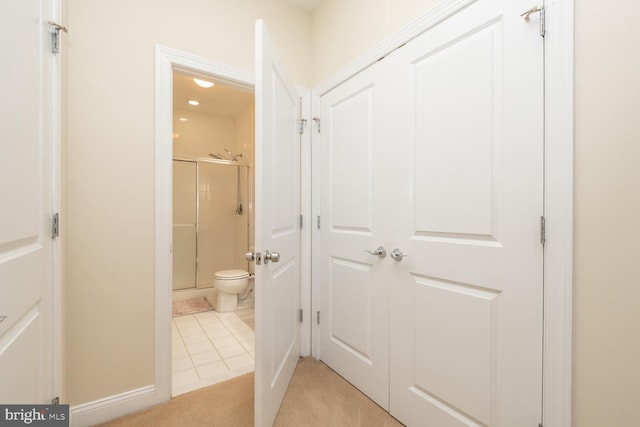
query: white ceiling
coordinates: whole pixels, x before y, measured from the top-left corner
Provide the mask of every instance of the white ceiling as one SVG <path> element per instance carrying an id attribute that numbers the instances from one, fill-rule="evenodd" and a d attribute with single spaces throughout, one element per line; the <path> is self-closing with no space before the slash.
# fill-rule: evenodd
<path id="1" fill-rule="evenodd" d="M 286 2 L 294 6 L 309 12 L 313 12 L 317 9 L 319 5 L 323 3 L 326 0 L 283 0 Z"/>
<path id="2" fill-rule="evenodd" d="M 229 118 L 234 119 L 248 108 L 252 104 L 254 97 L 254 93 L 245 91 L 219 83 L 210 88 L 202 88 L 194 83 L 193 78 L 187 75 L 174 72 L 173 83 L 173 93 L 174 111 L 179 110 L 185 110 Z M 191 106 L 186 102 L 190 99 L 194 99 L 200 102 L 200 106 Z M 210 79 L 210 81 L 215 81 L 215 79 Z"/>

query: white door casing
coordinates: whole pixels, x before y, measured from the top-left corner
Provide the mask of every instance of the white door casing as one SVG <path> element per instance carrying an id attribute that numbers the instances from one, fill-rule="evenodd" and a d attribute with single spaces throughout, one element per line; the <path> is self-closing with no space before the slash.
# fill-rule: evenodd
<path id="1" fill-rule="evenodd" d="M 520 18 L 521 6 L 487 0 L 473 3 L 322 97 L 321 209 L 323 222 L 320 234 L 321 338 L 320 357 L 367 394 L 390 383 L 390 413 L 408 425 L 535 425 L 541 420 L 542 336 L 542 246 L 539 240 L 539 218 L 543 213 L 543 129 L 542 42 L 533 19 L 529 25 Z M 358 373 L 379 371 L 374 359 L 363 357 L 362 343 L 384 343 L 389 340 L 390 375 L 378 374 L 374 379 Z M 403 250 L 410 257 L 399 260 L 374 258 L 361 252 L 379 245 Z M 383 391 L 370 396 L 385 408 Z M 335 295 L 351 297 L 346 302 Z"/>
<path id="2" fill-rule="evenodd" d="M 2 97 L 0 104 L 0 132 L 3 141 L 0 145 L 0 197 L 2 201 L 0 231 L 0 379 L 0 403 L 49 403 L 54 396 L 54 365 L 52 304 L 53 292 L 53 246 L 51 236 L 52 207 L 54 203 L 55 168 L 54 141 L 58 111 L 53 103 L 57 92 L 55 76 L 55 59 L 51 51 L 50 24 L 57 3 L 41 0 L 2 2 L 0 14 L 4 19 L 0 49 L 4 64 L 0 86 Z"/>
<path id="3" fill-rule="evenodd" d="M 298 319 L 300 306 L 300 150 L 297 123 L 300 112 L 300 98 L 282 66 L 274 46 L 262 21 L 258 19 L 256 26 L 256 152 L 255 248 L 257 253 L 261 253 L 262 264 L 255 267 L 256 366 L 255 379 L 255 421 L 257 426 L 270 426 L 274 421 L 300 355 L 300 335 Z M 266 251 L 280 253 L 279 262 L 266 262 Z"/>

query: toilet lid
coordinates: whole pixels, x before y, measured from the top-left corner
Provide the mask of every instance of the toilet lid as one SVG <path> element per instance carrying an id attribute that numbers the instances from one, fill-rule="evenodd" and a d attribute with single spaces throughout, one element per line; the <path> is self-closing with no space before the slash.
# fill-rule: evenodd
<path id="1" fill-rule="evenodd" d="M 250 275 L 247 271 L 238 269 L 233 269 L 231 270 L 227 270 L 219 271 L 214 274 L 214 277 L 218 279 L 233 279 L 248 278 Z"/>

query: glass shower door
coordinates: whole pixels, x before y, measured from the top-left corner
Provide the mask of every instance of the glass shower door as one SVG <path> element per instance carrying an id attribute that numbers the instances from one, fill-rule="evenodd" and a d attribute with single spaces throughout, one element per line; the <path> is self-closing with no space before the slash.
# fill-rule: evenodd
<path id="1" fill-rule="evenodd" d="M 192 288 L 196 287 L 197 281 L 197 175 L 197 166 L 196 162 L 173 160 L 173 167 L 173 290 Z"/>

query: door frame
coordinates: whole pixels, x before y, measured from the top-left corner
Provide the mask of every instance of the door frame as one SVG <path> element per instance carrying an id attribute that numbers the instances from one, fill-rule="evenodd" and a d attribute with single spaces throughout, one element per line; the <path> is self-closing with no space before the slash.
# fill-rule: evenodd
<path id="1" fill-rule="evenodd" d="M 255 85 L 253 73 L 160 45 L 156 45 L 156 140 L 155 163 L 156 225 L 155 264 L 156 290 L 155 313 L 155 386 L 157 390 L 159 402 L 170 400 L 172 395 L 171 325 L 172 321 L 172 228 L 173 176 L 172 169 L 173 149 L 172 145 L 173 125 L 173 73 L 177 71 L 214 76 L 236 87 L 253 90 Z"/>
<path id="2" fill-rule="evenodd" d="M 60 222 L 59 226 L 64 231 L 65 218 L 61 200 L 62 196 L 62 135 L 63 131 L 62 90 L 62 62 L 61 53 L 52 55 L 51 67 L 52 75 L 50 81 L 52 87 L 51 100 L 51 152 L 52 156 L 51 161 L 52 168 L 51 175 L 51 213 L 60 213 Z M 51 285 L 52 327 L 52 398 L 58 397 L 63 402 L 65 397 L 62 393 L 64 388 L 63 371 L 63 312 L 62 308 L 63 290 L 63 273 L 62 264 L 64 260 L 64 235 L 53 239 L 52 244 L 52 281 Z M 61 0 L 52 0 L 50 4 L 50 15 L 53 22 L 63 23 Z"/>
<path id="3" fill-rule="evenodd" d="M 155 287 L 156 291 L 155 310 L 155 388 L 156 404 L 171 399 L 171 380 L 172 376 L 171 363 L 172 243 L 172 135 L 173 109 L 172 80 L 174 71 L 179 71 L 213 77 L 229 85 L 253 91 L 255 87 L 255 79 L 254 72 L 157 44 L 156 49 L 156 115 L 155 126 L 156 142 L 155 165 L 156 222 L 155 227 L 156 236 L 155 247 Z M 306 356 L 310 355 L 311 329 L 311 316 L 306 308 L 311 306 L 311 294 L 310 290 L 311 278 L 311 227 L 303 227 L 301 234 L 301 306 L 308 312 L 300 326 L 301 355 Z M 305 219 L 311 217 L 311 166 L 310 132 L 305 132 L 302 137 L 301 156 L 301 213 Z M 301 98 L 302 117 L 309 119 L 311 91 L 300 86 L 295 86 Z"/>
<path id="4" fill-rule="evenodd" d="M 546 11 L 546 34 L 544 39 L 545 59 L 544 71 L 545 85 L 544 137 L 545 141 L 545 169 L 544 212 L 546 223 L 546 240 L 544 249 L 543 374 L 542 419 L 545 427 L 569 427 L 572 421 L 572 357 L 573 249 L 573 102 L 574 0 L 548 0 L 544 2 Z M 320 111 L 320 97 L 388 54 L 476 0 L 450 0 L 442 3 L 401 30 L 383 41 L 319 84 L 312 91 L 312 115 L 318 118 Z M 312 272 L 312 314 L 320 310 L 319 275 L 319 229 L 313 226 Z M 319 186 L 320 180 L 319 143 L 312 146 L 313 219 L 320 214 Z M 312 355 L 319 359 L 319 325 L 312 321 Z M 315 126 L 320 122 L 314 122 L 314 134 L 318 131 Z"/>

